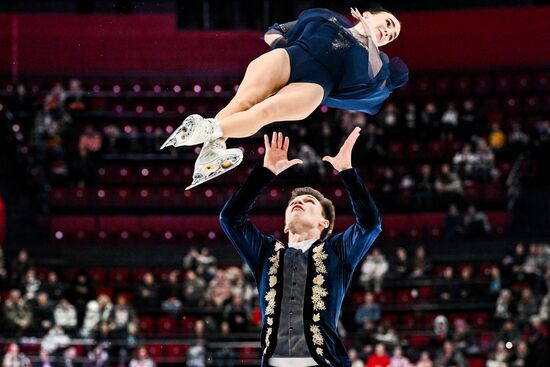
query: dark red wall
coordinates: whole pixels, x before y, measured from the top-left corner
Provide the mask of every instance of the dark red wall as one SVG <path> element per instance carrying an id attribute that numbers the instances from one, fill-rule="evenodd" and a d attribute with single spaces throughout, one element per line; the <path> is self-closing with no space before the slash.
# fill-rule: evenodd
<path id="1" fill-rule="evenodd" d="M 0 73 L 82 73 L 133 74 L 226 72 L 241 73 L 252 58 L 268 50 L 260 39 L 261 32 L 251 31 L 230 32 L 226 31 L 193 32 L 176 30 L 174 15 L 138 15 L 122 16 L 106 15 L 30 14 L 12 15 L 2 14 L 0 18 Z M 397 14 L 402 23 L 402 35 L 395 43 L 384 48 L 388 54 L 401 56 L 413 70 L 448 68 L 481 68 L 536 65 L 550 65 L 548 42 L 550 35 L 550 7 L 528 8 L 495 9 L 409 13 Z"/>

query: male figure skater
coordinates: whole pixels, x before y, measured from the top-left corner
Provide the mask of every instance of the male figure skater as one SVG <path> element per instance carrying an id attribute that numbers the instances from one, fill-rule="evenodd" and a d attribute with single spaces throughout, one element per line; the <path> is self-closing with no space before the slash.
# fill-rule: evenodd
<path id="1" fill-rule="evenodd" d="M 325 156 L 323 160 L 328 161 L 338 172 L 348 192 L 356 220 L 345 232 L 331 235 L 335 217 L 333 204 L 318 191 L 308 187 L 295 189 L 286 208 L 284 232 L 288 234 L 288 245 L 283 244 L 272 236 L 261 233 L 247 218 L 257 197 L 267 186 L 274 177 L 293 165 L 301 163 L 299 159 L 288 160 L 287 155 L 290 140 L 281 133 L 273 133 L 271 142 L 264 136 L 266 150 L 263 166 L 258 165 L 226 204 L 220 215 L 221 225 L 239 254 L 251 269 L 258 287 L 262 317 L 262 367 L 352 366 L 346 351 L 339 338 L 337 327 L 341 305 L 355 269 L 381 231 L 380 215 L 371 197 L 351 163 L 351 152 L 361 130 L 356 127 L 344 143 L 336 157 Z"/>

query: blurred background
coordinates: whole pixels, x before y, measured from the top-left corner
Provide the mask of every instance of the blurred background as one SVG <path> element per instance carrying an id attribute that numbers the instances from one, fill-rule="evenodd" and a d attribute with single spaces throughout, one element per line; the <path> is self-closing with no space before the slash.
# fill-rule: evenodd
<path id="1" fill-rule="evenodd" d="M 411 69 L 409 84 L 393 93 L 376 116 L 321 107 L 304 122 L 273 124 L 253 137 L 230 141 L 229 146 L 243 149 L 246 161 L 234 171 L 187 192 L 183 188 L 190 183 L 197 148 L 157 149 L 189 113 L 213 116 L 233 97 L 249 61 L 269 50 L 261 37 L 270 24 L 295 20 L 303 9 L 322 6 L 347 14 L 351 5 L 364 9 L 371 5 L 364 1 L 128 0 L 0 1 L 0 355 L 5 366 L 259 366 L 260 313 L 254 281 L 218 225 L 219 209 L 263 156 L 262 133 L 279 129 L 292 137 L 291 157 L 300 157 L 306 163 L 283 174 L 258 201 L 252 220 L 264 231 L 284 240 L 283 213 L 292 188 L 310 184 L 331 198 L 336 206 L 336 231 L 344 230 L 354 219 L 339 176 L 319 158 L 336 152 L 344 137 L 357 125 L 363 128 L 354 152 L 354 164 L 373 195 L 383 217 L 383 231 L 358 269 L 343 306 L 339 331 L 354 361 L 353 367 L 382 365 L 403 366 L 549 366 L 550 254 L 550 8 L 545 1 L 383 1 L 402 23 L 400 39 L 383 49 L 388 55 L 401 57 Z"/>

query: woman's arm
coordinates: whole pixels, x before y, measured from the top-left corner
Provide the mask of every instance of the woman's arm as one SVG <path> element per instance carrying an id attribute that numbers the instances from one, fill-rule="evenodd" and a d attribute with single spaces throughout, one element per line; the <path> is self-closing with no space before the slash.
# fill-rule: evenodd
<path id="1" fill-rule="evenodd" d="M 272 49 L 286 46 L 287 42 L 284 36 L 287 32 L 291 31 L 295 25 L 297 21 L 290 21 L 292 22 L 282 23 L 283 24 L 276 23 L 268 29 L 268 30 L 264 35 L 264 40 Z"/>

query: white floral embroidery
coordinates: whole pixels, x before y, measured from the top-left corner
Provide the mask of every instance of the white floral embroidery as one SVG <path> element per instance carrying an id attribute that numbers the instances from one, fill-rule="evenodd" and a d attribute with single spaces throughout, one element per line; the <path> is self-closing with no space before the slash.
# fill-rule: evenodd
<path id="1" fill-rule="evenodd" d="M 328 294 L 327 288 L 322 287 L 325 281 L 325 277 L 321 274 L 326 274 L 327 270 L 324 261 L 328 258 L 328 254 L 324 250 L 324 243 L 323 243 L 313 249 L 313 254 L 312 258 L 314 263 L 316 275 L 313 279 L 312 294 L 312 303 L 314 311 L 326 310 L 324 299 Z M 313 314 L 312 319 L 313 323 L 310 327 L 312 334 L 312 338 L 314 345 L 321 346 L 324 344 L 324 339 L 321 333 L 320 327 L 315 323 L 319 322 L 321 317 L 319 312 Z M 323 356 L 323 351 L 322 347 L 316 347 L 315 351 L 319 356 Z"/>
<path id="2" fill-rule="evenodd" d="M 323 345 L 324 340 L 321 334 L 320 329 L 318 325 L 312 325 L 311 324 L 310 329 L 313 334 L 312 340 L 315 345 Z"/>
<path id="3" fill-rule="evenodd" d="M 275 251 L 279 251 L 279 250 L 284 248 L 284 246 L 280 241 L 276 241 L 275 247 Z"/>
<path id="4" fill-rule="evenodd" d="M 275 252 L 269 259 L 270 263 L 270 267 L 268 272 L 269 278 L 269 284 L 270 290 L 266 293 L 264 297 L 267 302 L 267 305 L 265 311 L 265 315 L 274 315 L 275 311 L 275 300 L 277 292 L 274 287 L 277 283 L 277 275 L 279 267 L 280 254 L 280 250 L 284 248 L 284 247 L 278 240 L 275 245 Z M 274 322 L 273 317 L 267 317 L 267 325 L 270 325 L 266 328 L 265 341 L 265 347 L 262 353 L 265 355 L 270 344 L 270 337 L 272 333 L 272 327 Z"/>
<path id="5" fill-rule="evenodd" d="M 322 275 L 318 275 L 313 279 L 313 283 L 320 286 L 321 285 L 323 284 L 325 280 L 323 276 Z"/>

